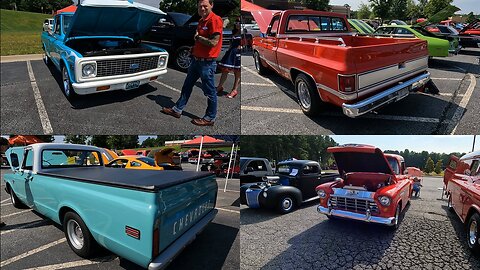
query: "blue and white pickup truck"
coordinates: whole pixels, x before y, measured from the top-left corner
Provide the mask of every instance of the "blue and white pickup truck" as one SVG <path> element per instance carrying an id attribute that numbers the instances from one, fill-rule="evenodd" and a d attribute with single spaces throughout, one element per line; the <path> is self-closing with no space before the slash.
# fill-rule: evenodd
<path id="1" fill-rule="evenodd" d="M 83 257 L 93 257 L 99 245 L 104 247 L 118 255 L 148 269 L 162 269 L 212 221 L 218 211 L 215 207 L 218 187 L 213 174 L 204 172 L 136 170 L 105 168 L 101 157 L 102 149 L 96 147 L 83 145 L 41 143 L 23 147 L 10 148 L 6 154 L 13 173 L 4 174 L 5 188 L 11 199 L 13 205 L 20 208 L 26 205 L 62 226 L 68 243 L 74 252 Z"/>
<path id="2" fill-rule="evenodd" d="M 151 45 L 141 43 L 140 39 L 159 19 L 164 12 L 156 8 L 130 1 L 102 0 L 84 0 L 78 7 L 75 13 L 58 13 L 54 18 L 53 30 L 43 32 L 41 38 L 44 51 L 44 60 L 47 65 L 51 63 L 62 73 L 63 89 L 64 93 L 68 99 L 72 99 L 79 95 L 115 90 L 131 90 L 157 79 L 158 76 L 167 73 L 168 54 L 165 50 Z"/>

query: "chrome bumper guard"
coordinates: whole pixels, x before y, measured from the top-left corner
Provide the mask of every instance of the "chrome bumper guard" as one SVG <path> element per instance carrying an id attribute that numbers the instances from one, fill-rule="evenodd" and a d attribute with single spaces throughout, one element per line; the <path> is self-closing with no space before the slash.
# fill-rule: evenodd
<path id="1" fill-rule="evenodd" d="M 395 218 L 393 217 L 385 218 L 381 217 L 371 216 L 369 212 L 367 210 L 367 214 L 363 214 L 346 211 L 335 209 L 326 208 L 319 205 L 317 208 L 317 212 L 327 215 L 332 216 L 344 218 L 348 219 L 352 219 L 362 221 L 373 223 L 381 224 L 390 226 L 394 225 L 394 222 Z"/>
<path id="2" fill-rule="evenodd" d="M 372 96 L 354 104 L 342 104 L 343 113 L 347 116 L 354 118 L 367 113 L 385 105 L 398 101 L 408 96 L 411 92 L 424 85 L 430 80 L 430 73 L 427 72 L 417 76 L 409 80 L 404 82 L 373 96 Z"/>
<path id="3" fill-rule="evenodd" d="M 148 267 L 149 270 L 155 270 L 164 269 L 185 247 L 195 240 L 196 236 L 201 233 L 206 226 L 214 219 L 218 211 L 217 209 L 213 209 L 204 217 L 200 220 L 192 227 L 176 240 L 149 264 Z"/>

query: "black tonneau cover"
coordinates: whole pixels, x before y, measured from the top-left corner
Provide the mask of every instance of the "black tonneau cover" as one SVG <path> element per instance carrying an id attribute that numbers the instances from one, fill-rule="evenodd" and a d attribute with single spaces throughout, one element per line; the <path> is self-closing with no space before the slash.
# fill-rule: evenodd
<path id="1" fill-rule="evenodd" d="M 155 192 L 161 189 L 213 175 L 213 173 L 207 172 L 177 171 L 172 171 L 166 170 L 162 171 L 152 170 L 142 170 L 115 168 L 96 167 L 83 167 L 79 168 L 44 169 L 38 172 L 38 175 L 42 175 L 61 178 L 65 179 L 85 182 L 113 186 L 117 187 Z"/>

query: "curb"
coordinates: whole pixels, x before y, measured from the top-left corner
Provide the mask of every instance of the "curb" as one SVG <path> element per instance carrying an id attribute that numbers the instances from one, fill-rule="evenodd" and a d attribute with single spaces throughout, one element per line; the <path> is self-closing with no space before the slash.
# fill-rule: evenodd
<path id="1" fill-rule="evenodd" d="M 19 62 L 23 62 L 31 60 L 42 60 L 43 58 L 43 54 L 30 54 L 26 55 L 18 55 L 4 56 L 0 56 L 0 62 L 3 63 Z"/>

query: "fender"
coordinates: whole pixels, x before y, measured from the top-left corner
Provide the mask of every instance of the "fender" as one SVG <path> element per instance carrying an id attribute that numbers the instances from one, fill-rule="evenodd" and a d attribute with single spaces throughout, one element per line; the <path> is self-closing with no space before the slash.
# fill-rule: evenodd
<path id="1" fill-rule="evenodd" d="M 467 213 L 469 213 L 465 216 L 465 220 L 463 220 L 464 223 L 467 222 L 471 215 L 476 212 L 480 214 L 480 206 L 476 205 L 471 205 L 471 207 L 469 209 Z"/>
<path id="2" fill-rule="evenodd" d="M 246 190 L 252 186 L 255 186 L 259 183 L 250 183 L 248 184 L 242 185 L 240 188 L 240 204 L 242 204 L 247 205 L 246 194 Z"/>
<path id="3" fill-rule="evenodd" d="M 63 61 L 63 64 L 66 66 L 67 72 L 71 82 L 74 83 L 76 82 L 76 80 L 72 74 L 71 67 L 68 63 L 68 61 L 64 55 L 61 56 L 61 61 Z M 60 71 L 61 73 L 61 68 Z"/>
<path id="4" fill-rule="evenodd" d="M 265 204 L 269 207 L 273 207 L 275 206 L 282 195 L 291 194 L 295 200 L 297 206 L 301 205 L 302 201 L 302 194 L 300 190 L 298 188 L 290 186 L 283 186 L 279 185 L 277 186 L 273 186 L 267 189 L 267 197 L 265 201 Z"/>
<path id="5" fill-rule="evenodd" d="M 59 204 L 59 206 L 57 210 L 57 214 L 58 213 L 56 217 L 52 217 L 52 220 L 59 224 L 59 225 L 63 225 L 63 218 L 61 219 L 60 215 L 62 208 L 66 207 L 71 209 L 79 215 L 82 219 L 91 233 L 94 238 L 98 243 L 103 243 L 99 241 L 100 239 L 97 232 L 89 225 L 91 224 L 87 217 L 89 217 L 81 210 L 81 207 L 78 207 L 73 203 L 69 201 L 68 202 L 64 202 L 61 204 Z"/>

